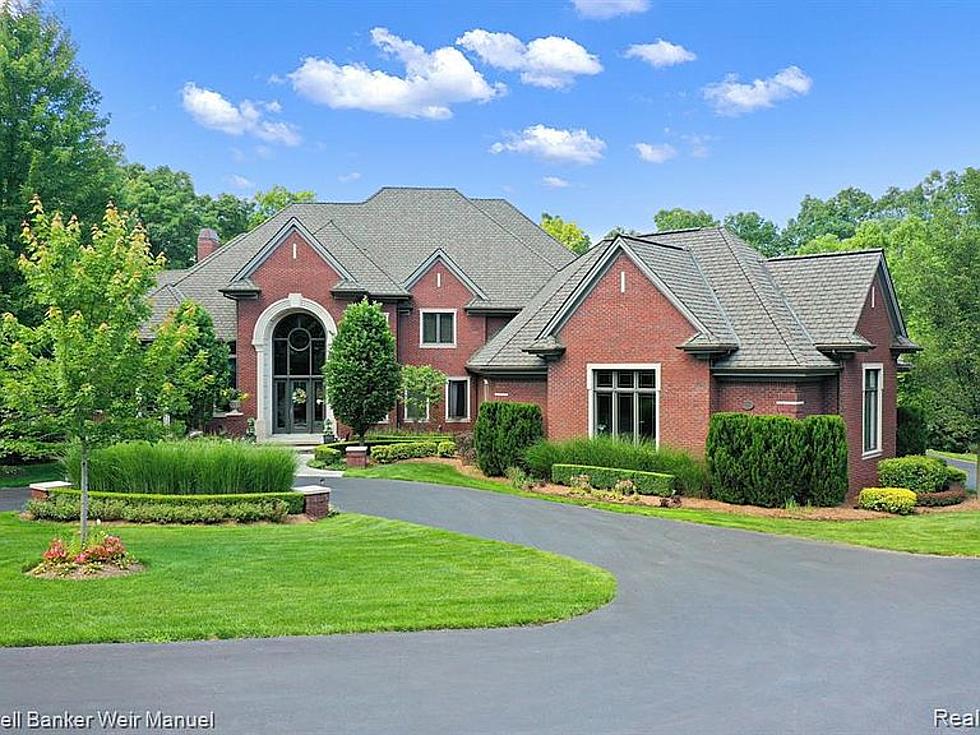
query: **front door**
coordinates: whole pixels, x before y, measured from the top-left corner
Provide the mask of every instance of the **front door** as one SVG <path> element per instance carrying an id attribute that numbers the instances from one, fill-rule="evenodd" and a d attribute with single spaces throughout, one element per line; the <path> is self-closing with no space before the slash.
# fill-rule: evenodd
<path id="1" fill-rule="evenodd" d="M 273 337 L 273 409 L 275 433 L 317 434 L 323 431 L 326 412 L 326 404 L 322 373 L 326 350 L 326 341 L 322 325 L 310 314 L 298 313 L 286 317 L 277 325 Z"/>

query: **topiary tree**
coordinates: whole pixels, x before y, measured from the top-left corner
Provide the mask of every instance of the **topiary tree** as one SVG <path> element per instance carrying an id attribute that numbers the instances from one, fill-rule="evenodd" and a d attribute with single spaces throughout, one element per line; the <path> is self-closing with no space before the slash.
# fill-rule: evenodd
<path id="1" fill-rule="evenodd" d="M 148 359 L 165 379 L 159 398 L 162 410 L 191 428 L 202 429 L 213 415 L 214 407 L 228 381 L 228 347 L 217 339 L 210 315 L 198 304 L 189 300 L 183 302 L 170 313 L 157 331 L 154 341 L 148 351 Z"/>
<path id="2" fill-rule="evenodd" d="M 426 416 L 428 408 L 439 403 L 443 400 L 447 377 L 444 373 L 428 365 L 404 365 L 401 370 L 402 388 L 403 399 L 408 413 L 417 416 Z"/>
<path id="3" fill-rule="evenodd" d="M 346 308 L 323 369 L 327 395 L 337 419 L 350 427 L 356 437 L 362 438 L 369 427 L 382 419 L 397 402 L 401 385 L 401 369 L 397 362 L 395 340 L 379 304 L 363 300 Z"/>

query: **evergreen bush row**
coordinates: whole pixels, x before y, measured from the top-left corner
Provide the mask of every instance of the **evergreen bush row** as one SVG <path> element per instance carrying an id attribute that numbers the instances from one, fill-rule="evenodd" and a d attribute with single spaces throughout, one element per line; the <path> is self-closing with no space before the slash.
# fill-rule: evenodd
<path id="1" fill-rule="evenodd" d="M 137 523 L 202 523 L 206 524 L 235 521 L 244 523 L 262 521 L 281 522 L 289 512 L 288 504 L 280 499 L 254 500 L 255 495 L 232 503 L 216 501 L 195 503 L 163 502 L 146 502 L 134 499 L 130 496 L 105 493 L 90 500 L 89 517 L 105 521 L 123 521 Z M 80 497 L 61 494 L 44 501 L 30 500 L 25 509 L 36 519 L 67 522 L 78 520 L 80 512 Z M 170 501 L 182 496 L 170 496 Z"/>
<path id="2" fill-rule="evenodd" d="M 733 413 L 717 413 L 711 417 L 706 447 L 713 498 L 726 502 L 780 508 L 788 502 L 821 506 L 835 506 L 844 501 L 848 486 L 846 433 L 843 418 L 835 415 L 814 415 L 801 420 L 780 416 Z"/>
<path id="3" fill-rule="evenodd" d="M 301 493 L 292 490 L 284 492 L 264 493 L 209 494 L 186 494 L 182 495 L 164 494 L 122 493 L 95 491 L 90 491 L 89 495 L 91 500 L 118 500 L 136 504 L 193 506 L 206 504 L 229 505 L 245 502 L 268 502 L 279 501 L 285 503 L 290 514 L 298 514 L 304 512 L 305 504 L 305 496 Z M 79 500 L 80 490 L 73 488 L 58 488 L 50 492 L 50 498 L 55 499 L 63 497 Z"/>
<path id="4" fill-rule="evenodd" d="M 510 466 L 525 467 L 525 451 L 543 436 L 543 419 L 540 407 L 536 404 L 492 401 L 481 404 L 474 430 L 474 442 L 478 467 L 488 476 L 501 476 Z"/>

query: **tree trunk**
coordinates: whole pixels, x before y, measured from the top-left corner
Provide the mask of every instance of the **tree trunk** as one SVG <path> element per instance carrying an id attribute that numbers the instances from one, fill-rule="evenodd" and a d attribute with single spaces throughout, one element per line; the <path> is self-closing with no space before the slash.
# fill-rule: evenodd
<path id="1" fill-rule="evenodd" d="M 89 485 L 89 449 L 87 444 L 82 442 L 80 452 L 81 485 L 80 518 L 80 534 L 82 547 L 84 550 L 88 534 Z"/>

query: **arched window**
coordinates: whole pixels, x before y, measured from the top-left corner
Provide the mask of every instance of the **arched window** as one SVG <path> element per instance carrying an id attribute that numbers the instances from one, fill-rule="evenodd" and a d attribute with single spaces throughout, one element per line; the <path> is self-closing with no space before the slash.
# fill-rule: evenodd
<path id="1" fill-rule="evenodd" d="M 297 313 L 284 317 L 276 326 L 273 333 L 273 369 L 274 377 L 320 377 L 326 354 L 326 340 L 323 326 L 314 316 L 304 313 Z"/>

